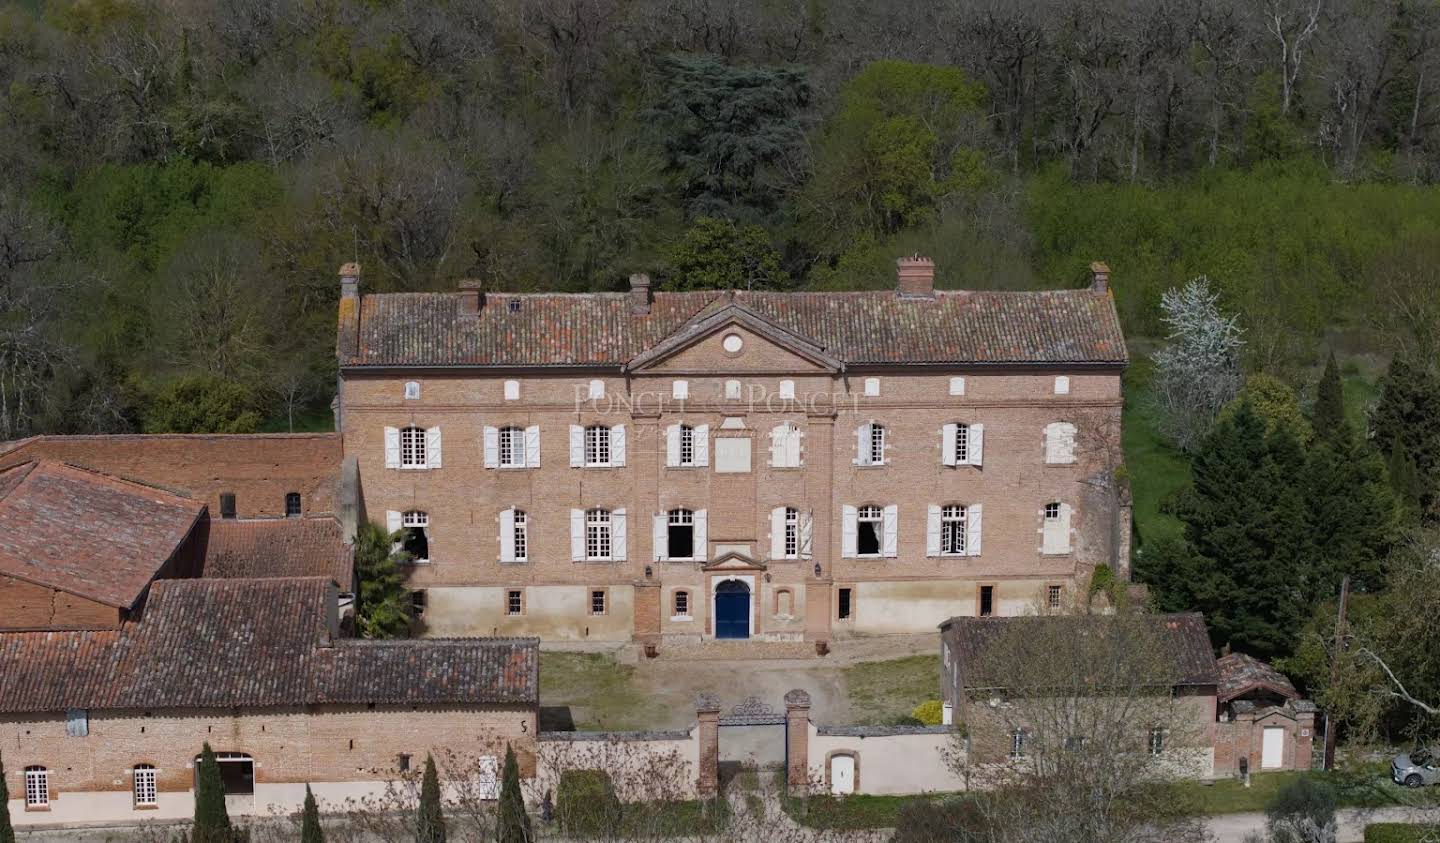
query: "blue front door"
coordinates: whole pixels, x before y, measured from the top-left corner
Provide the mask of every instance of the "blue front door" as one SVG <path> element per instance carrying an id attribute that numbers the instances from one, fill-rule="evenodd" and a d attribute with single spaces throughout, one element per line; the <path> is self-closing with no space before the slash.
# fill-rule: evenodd
<path id="1" fill-rule="evenodd" d="M 750 637 L 750 592 L 745 583 L 733 580 L 721 583 L 716 589 L 715 606 L 716 606 L 715 635 L 716 639 L 744 639 Z"/>

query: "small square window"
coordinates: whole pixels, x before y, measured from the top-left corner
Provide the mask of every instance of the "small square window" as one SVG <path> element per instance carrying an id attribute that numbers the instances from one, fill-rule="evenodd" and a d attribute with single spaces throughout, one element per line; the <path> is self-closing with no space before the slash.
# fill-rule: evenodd
<path id="1" fill-rule="evenodd" d="M 682 380 L 677 380 L 672 382 L 672 398 L 675 400 L 684 400 L 688 398 L 689 388 L 688 381 Z"/>
<path id="2" fill-rule="evenodd" d="M 407 772 L 410 770 L 411 762 L 411 755 L 408 753 L 401 753 L 397 755 L 397 770 L 400 772 Z"/>
<path id="3" fill-rule="evenodd" d="M 1057 376 L 1054 381 L 1054 393 L 1058 395 L 1067 395 L 1070 391 L 1070 380 L 1068 376 Z"/>
<path id="4" fill-rule="evenodd" d="M 1051 609 L 1057 609 L 1061 608 L 1063 596 L 1063 586 L 1059 585 L 1050 585 L 1047 589 L 1047 607 Z"/>
<path id="5" fill-rule="evenodd" d="M 520 385 L 518 380 L 508 380 L 504 382 L 504 399 L 508 401 L 518 400 L 520 396 Z"/>
<path id="6" fill-rule="evenodd" d="M 423 589 L 411 591 L 411 606 L 413 614 L 418 617 L 424 614 L 427 607 L 427 592 Z"/>
<path id="7" fill-rule="evenodd" d="M 730 400 L 738 400 L 741 398 L 742 386 L 740 381 L 732 379 L 725 382 L 724 391 L 725 399 Z"/>
<path id="8" fill-rule="evenodd" d="M 237 517 L 236 495 L 233 493 L 222 493 L 220 496 L 220 514 L 223 519 L 233 519 Z"/>
<path id="9" fill-rule="evenodd" d="M 588 397 L 591 399 L 602 399 L 605 395 L 605 385 L 603 381 L 598 379 L 589 381 L 588 390 Z"/>
<path id="10" fill-rule="evenodd" d="M 689 592 L 685 591 L 676 591 L 673 600 L 674 616 L 679 617 L 688 617 L 690 614 L 689 597 Z"/>
<path id="11" fill-rule="evenodd" d="M 606 591 L 602 589 L 595 589 L 590 592 L 590 614 L 595 615 L 602 615 L 606 614 Z"/>
<path id="12" fill-rule="evenodd" d="M 781 380 L 779 384 L 779 397 L 783 400 L 795 400 L 796 396 L 795 385 L 795 381 L 786 379 L 788 380 Z"/>
<path id="13" fill-rule="evenodd" d="M 864 380 L 864 395 L 869 397 L 880 396 L 880 378 L 871 377 Z"/>
<path id="14" fill-rule="evenodd" d="M 957 376 L 949 378 L 949 394 L 953 396 L 964 396 L 966 393 L 966 378 Z"/>
<path id="15" fill-rule="evenodd" d="M 507 590 L 506 597 L 506 615 L 514 616 L 523 614 L 523 591 L 518 589 Z"/>
<path id="16" fill-rule="evenodd" d="M 420 398 L 421 391 L 419 382 L 410 381 L 405 383 L 404 388 L 404 398 L 407 400 L 415 400 Z"/>
<path id="17" fill-rule="evenodd" d="M 287 518 L 292 517 L 300 517 L 302 514 L 302 502 L 300 494 L 296 492 L 290 492 L 285 495 L 285 514 Z"/>

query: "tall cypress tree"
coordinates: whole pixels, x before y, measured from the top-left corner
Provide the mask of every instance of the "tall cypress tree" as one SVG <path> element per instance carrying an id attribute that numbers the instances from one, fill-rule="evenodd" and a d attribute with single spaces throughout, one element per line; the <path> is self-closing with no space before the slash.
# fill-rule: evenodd
<path id="1" fill-rule="evenodd" d="M 530 820 L 525 807 L 520 787 L 518 764 L 512 747 L 508 743 L 502 775 L 502 785 L 498 805 L 497 828 L 497 843 L 527 843 L 532 840 Z"/>
<path id="2" fill-rule="evenodd" d="M 1345 413 L 1342 382 L 1334 353 L 1331 351 L 1318 387 L 1312 422 L 1316 435 L 1322 440 L 1330 437 L 1345 422 Z"/>
<path id="3" fill-rule="evenodd" d="M 3 759 L 0 759 L 0 843 L 15 843 L 15 835 L 8 810 L 8 790 L 5 779 Z"/>
<path id="4" fill-rule="evenodd" d="M 432 756 L 427 753 L 416 820 L 416 843 L 446 843 L 446 830 L 442 811 L 440 790 L 437 770 Z"/>
<path id="5" fill-rule="evenodd" d="M 226 807 L 223 783 L 218 762 L 210 745 L 206 742 L 203 746 L 197 773 L 194 825 L 191 836 L 191 843 L 232 843 L 233 832 Z"/>
<path id="6" fill-rule="evenodd" d="M 303 808 L 301 832 L 301 843 L 324 843 L 324 836 L 319 817 L 318 806 L 310 787 L 307 782 Z"/>
<path id="7" fill-rule="evenodd" d="M 1434 517 L 1440 509 L 1440 376 L 1428 365 L 1415 365 L 1401 357 L 1395 357 L 1380 382 L 1381 394 L 1370 420 L 1373 439 L 1383 453 L 1390 454 L 1398 441 L 1414 464 L 1421 510 Z"/>
<path id="8" fill-rule="evenodd" d="M 1397 497 L 1399 505 L 1407 517 L 1412 517 L 1420 511 L 1422 491 L 1416 466 L 1403 441 L 1397 438 L 1392 444 L 1387 460 L 1387 471 L 1391 485 Z"/>
<path id="9" fill-rule="evenodd" d="M 1304 577 L 1298 580 L 1306 602 L 1312 603 L 1334 598 L 1343 575 L 1351 575 L 1353 587 L 1361 591 L 1378 591 L 1384 583 L 1384 562 L 1398 534 L 1399 514 L 1395 495 L 1387 478 L 1385 462 L 1369 443 L 1361 440 L 1343 420 L 1328 436 L 1319 437 L 1307 457 L 1304 475 L 1301 479 L 1314 545 Z"/>

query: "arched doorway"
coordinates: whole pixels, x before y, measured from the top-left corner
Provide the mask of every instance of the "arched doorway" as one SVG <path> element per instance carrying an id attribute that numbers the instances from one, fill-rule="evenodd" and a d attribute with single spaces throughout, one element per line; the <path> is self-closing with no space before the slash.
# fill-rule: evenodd
<path id="1" fill-rule="evenodd" d="M 745 639 L 750 637 L 751 599 L 751 590 L 745 582 L 738 580 L 728 580 L 718 584 L 715 589 L 715 638 L 720 639 Z"/>

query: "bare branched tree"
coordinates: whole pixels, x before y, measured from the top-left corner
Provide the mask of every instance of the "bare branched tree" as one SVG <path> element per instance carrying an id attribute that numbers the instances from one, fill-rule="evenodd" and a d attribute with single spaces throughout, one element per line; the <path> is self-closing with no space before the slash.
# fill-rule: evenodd
<path id="1" fill-rule="evenodd" d="M 1213 715 L 1211 698 L 1184 684 L 1185 665 L 1177 654 L 1185 650 L 1177 632 L 1161 617 L 1123 610 L 1112 616 L 1024 617 L 1010 619 L 976 658 L 961 669 L 967 677 L 965 723 L 969 745 L 951 759 L 952 768 L 986 794 L 975 803 L 996 841 L 1052 841 L 1082 843 L 1140 843 L 1205 839 L 1202 826 L 1176 799 L 1169 783 L 1203 769 L 1208 758 L 1205 725 Z M 1003 683 L 986 682 L 983 677 L 1004 677 Z"/>

